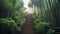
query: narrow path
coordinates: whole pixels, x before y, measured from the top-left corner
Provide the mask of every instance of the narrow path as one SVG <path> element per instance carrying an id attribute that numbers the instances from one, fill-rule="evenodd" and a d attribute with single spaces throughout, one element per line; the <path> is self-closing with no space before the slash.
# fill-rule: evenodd
<path id="1" fill-rule="evenodd" d="M 24 26 L 22 28 L 22 34 L 35 34 L 35 28 L 33 24 L 32 15 L 28 15 L 26 18 L 26 22 Z"/>
<path id="2" fill-rule="evenodd" d="M 54 30 L 55 28 L 55 33 L 53 34 L 60 34 L 60 27 L 55 27 Z"/>

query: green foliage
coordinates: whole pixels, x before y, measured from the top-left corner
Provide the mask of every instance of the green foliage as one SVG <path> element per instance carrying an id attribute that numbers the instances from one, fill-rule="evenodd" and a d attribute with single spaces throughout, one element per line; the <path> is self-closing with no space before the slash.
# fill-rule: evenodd
<path id="1" fill-rule="evenodd" d="M 47 34 L 53 34 L 54 31 L 55 33 L 55 30 L 49 29 L 47 32 Z"/>
<path id="2" fill-rule="evenodd" d="M 52 27 L 51 29 L 50 23 L 46 22 L 36 22 L 35 24 L 37 33 L 40 34 L 44 34 L 42 33 L 47 34 L 53 34 L 54 33 Z"/>
<path id="3" fill-rule="evenodd" d="M 12 18 L 12 16 L 13 16 L 15 11 L 18 11 L 23 12 L 23 8 L 22 10 L 23 6 L 23 1 L 21 4 L 21 0 L 0 0 L 0 17 L 6 18 L 7 17 Z"/>
<path id="4" fill-rule="evenodd" d="M 34 12 L 32 15 L 32 19 L 35 20 L 37 18 L 37 14 Z"/>
<path id="5" fill-rule="evenodd" d="M 13 20 L 15 20 L 15 21 L 20 28 L 24 23 L 25 22 L 24 15 L 22 12 L 18 11 L 17 10 L 14 14 L 16 15 L 13 16 Z"/>
<path id="6" fill-rule="evenodd" d="M 24 16 L 23 12 L 24 10 L 23 6 L 23 2 L 20 2 L 23 0 L 0 0 L 0 18 L 6 18 L 7 17 L 13 19 L 17 24 L 18 22 L 20 26 L 22 22 L 21 21 L 25 22 L 24 21 Z"/>
<path id="7" fill-rule="evenodd" d="M 37 10 L 38 14 L 37 18 L 36 19 L 33 15 L 33 19 L 35 19 L 34 23 L 35 21 L 35 25 L 39 34 L 44 34 L 44 33 L 40 33 L 42 32 L 46 32 L 45 33 L 46 34 L 53 34 L 54 30 L 52 28 L 56 26 L 56 23 L 58 27 L 60 23 L 59 24 L 60 20 L 59 22 L 60 19 L 58 17 L 60 16 L 58 16 L 60 12 L 60 7 L 59 9 L 60 3 L 60 1 L 58 0 L 31 0 L 31 4 L 30 5 L 32 4 L 32 7 L 34 4 L 34 7 L 38 7 L 37 8 L 38 12 Z M 46 29 L 47 31 L 48 32 L 45 31 Z M 34 9 L 35 9 L 36 8 L 34 8 Z M 41 22 L 42 22 L 42 23 L 41 24 Z M 46 23 L 43 23 L 44 22 Z M 50 23 L 47 23 L 48 22 Z M 48 26 L 48 24 L 49 24 L 49 25 Z M 45 27 L 46 27 L 46 28 L 45 29 Z M 47 28 L 48 28 L 48 29 L 47 30 Z"/>
<path id="8" fill-rule="evenodd" d="M 12 34 L 13 31 L 14 34 L 17 30 L 17 25 L 14 20 L 13 20 L 9 18 L 0 18 L 0 31 L 4 32 L 2 33 L 7 32 L 5 34 L 9 32 L 11 32 L 11 33 Z"/>
<path id="9" fill-rule="evenodd" d="M 43 28 L 44 27 L 49 25 L 49 23 L 43 22 L 38 22 L 40 23 L 36 23 L 36 28 L 41 27 L 42 30 Z"/>

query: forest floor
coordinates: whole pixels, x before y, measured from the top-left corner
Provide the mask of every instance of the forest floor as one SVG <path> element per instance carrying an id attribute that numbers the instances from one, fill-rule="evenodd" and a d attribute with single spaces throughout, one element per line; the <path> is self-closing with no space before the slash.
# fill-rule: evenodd
<path id="1" fill-rule="evenodd" d="M 21 30 L 22 30 L 22 34 L 36 34 L 35 29 L 34 22 L 33 24 L 32 15 L 30 14 L 26 16 L 26 21 Z"/>

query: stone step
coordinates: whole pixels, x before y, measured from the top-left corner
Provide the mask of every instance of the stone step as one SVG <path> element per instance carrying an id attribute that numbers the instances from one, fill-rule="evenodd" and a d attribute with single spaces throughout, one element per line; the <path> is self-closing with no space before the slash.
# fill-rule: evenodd
<path id="1" fill-rule="evenodd" d="M 54 28 L 56 32 L 60 32 L 60 27 L 54 27 Z"/>
<path id="2" fill-rule="evenodd" d="M 28 29 L 21 29 L 24 31 L 32 31 L 36 29 L 30 29 L 26 28 Z"/>
<path id="3" fill-rule="evenodd" d="M 23 34 L 34 34 L 36 32 L 34 31 L 23 31 Z"/>
<path id="4" fill-rule="evenodd" d="M 33 25 L 25 25 L 22 27 L 29 27 L 27 26 L 31 27 L 29 26 L 34 27 L 34 25 Z"/>
<path id="5" fill-rule="evenodd" d="M 26 24 L 22 26 L 35 26 L 33 24 L 29 25 L 31 24 Z"/>
<path id="6" fill-rule="evenodd" d="M 36 25 L 31 24 L 31 26 L 29 23 L 28 25 L 25 25 L 22 27 L 26 26 L 30 26 L 34 27 Z"/>
<path id="7" fill-rule="evenodd" d="M 33 28 L 22 28 L 22 30 L 36 30 Z"/>
<path id="8" fill-rule="evenodd" d="M 60 27 L 54 27 L 54 29 L 60 29 Z"/>
<path id="9" fill-rule="evenodd" d="M 36 29 L 34 27 L 30 27 L 24 28 L 24 27 L 21 29 Z"/>
<path id="10" fill-rule="evenodd" d="M 60 34 L 60 32 L 55 32 L 55 34 Z"/>
<path id="11" fill-rule="evenodd" d="M 25 25 L 31 24 L 32 25 L 35 23 L 26 23 Z"/>

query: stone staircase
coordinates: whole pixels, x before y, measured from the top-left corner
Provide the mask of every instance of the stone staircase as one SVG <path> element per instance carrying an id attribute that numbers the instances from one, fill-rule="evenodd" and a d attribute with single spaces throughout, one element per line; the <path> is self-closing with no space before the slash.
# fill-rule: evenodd
<path id="1" fill-rule="evenodd" d="M 60 27 L 55 27 L 55 34 L 60 34 Z"/>
<path id="2" fill-rule="evenodd" d="M 22 33 L 23 34 L 36 34 L 34 24 L 32 18 L 31 14 L 30 16 L 29 14 L 26 18 L 26 22 L 21 29 Z"/>

